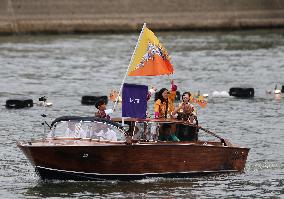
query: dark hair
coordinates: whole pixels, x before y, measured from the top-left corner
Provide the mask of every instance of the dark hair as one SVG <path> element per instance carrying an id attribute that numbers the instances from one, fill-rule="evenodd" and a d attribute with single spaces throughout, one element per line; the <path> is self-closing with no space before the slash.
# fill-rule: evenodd
<path id="1" fill-rule="evenodd" d="M 98 110 L 99 106 L 100 106 L 106 103 L 105 102 L 105 101 L 101 99 L 99 100 L 95 103 L 95 106 Z"/>
<path id="2" fill-rule="evenodd" d="M 167 101 L 163 98 L 162 93 L 167 90 L 168 92 L 168 89 L 164 88 L 163 88 L 161 89 L 160 90 L 157 94 L 156 96 L 155 94 L 155 100 L 156 102 L 159 98 L 161 101 L 162 102 Z"/>
<path id="3" fill-rule="evenodd" d="M 186 94 L 190 95 L 188 96 L 191 97 L 191 93 L 189 92 L 184 92 L 182 95 L 182 100 L 183 102 L 183 98 Z"/>

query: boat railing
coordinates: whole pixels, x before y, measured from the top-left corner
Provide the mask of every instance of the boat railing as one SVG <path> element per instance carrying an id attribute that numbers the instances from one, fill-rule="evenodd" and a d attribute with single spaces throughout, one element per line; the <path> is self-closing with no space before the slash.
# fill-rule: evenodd
<path id="1" fill-rule="evenodd" d="M 215 137 L 220 139 L 222 145 L 225 146 L 231 145 L 228 140 L 226 140 L 212 132 L 200 126 L 179 120 L 171 119 L 154 119 L 146 118 L 148 119 L 126 118 L 115 118 L 110 121 L 100 120 L 96 121 L 95 119 L 87 120 L 85 117 L 84 120 L 79 120 L 82 119 L 77 117 L 73 118 L 63 117 L 63 119 L 58 119 L 53 122 L 48 137 L 55 139 L 74 139 L 106 141 L 120 141 L 128 143 L 126 144 L 142 143 L 151 142 L 155 142 L 164 141 L 159 139 L 160 133 L 164 133 L 160 129 L 162 125 L 167 124 L 174 126 L 173 124 L 191 126 L 197 132 L 198 128 Z M 189 141 L 196 142 L 202 141 L 197 138 L 193 140 L 180 140 L 184 142 Z M 169 139 L 167 142 L 171 142 Z"/>
<path id="2" fill-rule="evenodd" d="M 128 143 L 147 142 L 153 142 L 162 141 L 164 140 L 160 140 L 159 136 L 164 133 L 163 130 L 163 126 L 166 126 L 164 125 L 175 127 L 175 125 L 184 124 L 186 123 L 182 120 L 170 119 L 161 118 L 157 119 L 149 118 L 144 119 L 134 118 L 113 118 L 112 120 L 116 122 L 121 123 L 124 128 L 125 128 L 126 134 L 126 135 L 129 139 Z M 193 124 L 187 123 L 186 125 L 193 127 L 196 131 L 196 126 Z M 172 141 L 168 140 L 166 141 L 170 142 Z M 174 129 L 173 132 L 175 131 Z"/>
<path id="3" fill-rule="evenodd" d="M 123 127 L 124 127 L 126 132 L 126 136 L 131 138 L 130 139 L 131 143 L 135 143 L 139 142 L 140 143 L 152 141 L 153 142 L 162 141 L 158 139 L 160 132 L 161 134 L 160 127 L 164 124 L 169 124 L 173 126 L 177 125 L 181 125 L 191 127 L 191 128 L 197 136 L 192 140 L 182 140 L 183 142 L 190 141 L 194 141 L 195 143 L 200 142 L 199 144 L 203 141 L 198 139 L 198 131 L 201 130 L 206 133 L 204 134 L 210 135 L 220 140 L 220 145 L 225 146 L 232 146 L 232 145 L 228 140 L 223 138 L 215 133 L 199 125 L 191 123 L 187 121 L 172 119 L 166 119 L 162 118 L 156 119 L 148 118 L 144 119 L 132 118 L 113 118 L 112 120 L 116 122 L 121 123 Z M 206 140 L 201 144 L 207 144 Z M 177 129 L 175 129 L 177 134 L 178 133 L 179 133 Z M 216 142 L 213 143 L 216 145 Z"/>

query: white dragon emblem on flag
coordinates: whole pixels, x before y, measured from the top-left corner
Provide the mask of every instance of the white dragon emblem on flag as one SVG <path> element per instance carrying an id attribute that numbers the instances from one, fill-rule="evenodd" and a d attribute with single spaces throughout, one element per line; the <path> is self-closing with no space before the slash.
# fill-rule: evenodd
<path id="1" fill-rule="evenodd" d="M 145 62 L 147 62 L 149 60 L 154 60 L 154 55 L 156 54 L 163 58 L 164 60 L 169 59 L 168 54 L 165 49 L 161 46 L 157 46 L 149 42 L 148 41 L 148 46 L 147 51 L 140 62 L 136 67 L 135 69 L 137 69 L 144 66 Z"/>

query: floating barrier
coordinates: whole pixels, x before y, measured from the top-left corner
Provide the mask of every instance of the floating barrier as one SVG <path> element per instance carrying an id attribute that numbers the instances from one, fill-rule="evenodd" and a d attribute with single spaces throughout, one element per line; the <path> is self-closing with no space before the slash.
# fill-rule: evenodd
<path id="1" fill-rule="evenodd" d="M 231 89 L 230 87 L 229 94 L 231 96 L 243 98 L 250 98 L 254 97 L 254 88 L 246 87 L 232 87 Z"/>
<path id="2" fill-rule="evenodd" d="M 13 109 L 17 109 L 29 107 L 33 107 L 33 100 L 31 99 L 9 99 L 7 100 L 6 101 L 6 108 Z"/>
<path id="3" fill-rule="evenodd" d="M 82 96 L 81 103 L 84 105 L 95 105 L 97 101 L 102 100 L 107 104 L 108 102 L 108 97 L 106 96 Z"/>

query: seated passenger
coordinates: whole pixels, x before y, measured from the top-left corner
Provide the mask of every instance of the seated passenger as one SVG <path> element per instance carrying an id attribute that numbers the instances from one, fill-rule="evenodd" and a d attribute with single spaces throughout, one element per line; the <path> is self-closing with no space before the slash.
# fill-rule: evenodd
<path id="1" fill-rule="evenodd" d="M 109 113 L 110 114 L 113 112 L 112 109 L 106 109 L 106 105 L 105 101 L 101 100 L 99 100 L 95 105 L 95 106 L 98 110 L 99 111 L 95 113 L 95 117 L 103 118 L 108 119 L 110 119 Z"/>
<path id="2" fill-rule="evenodd" d="M 190 92 L 186 92 L 182 94 L 182 100 L 183 100 L 178 106 L 173 113 L 177 118 L 177 119 L 187 121 L 190 123 L 198 126 L 198 123 L 196 111 L 195 107 L 189 102 L 190 100 L 191 95 Z M 178 137 L 181 141 L 196 141 L 198 138 L 198 128 L 195 126 L 194 126 L 179 124 L 176 129 L 176 133 Z"/>
<path id="3" fill-rule="evenodd" d="M 159 133 L 158 140 L 164 141 L 168 141 L 179 142 L 180 140 L 175 134 L 176 129 L 176 125 L 174 124 L 160 124 L 159 129 Z"/>

